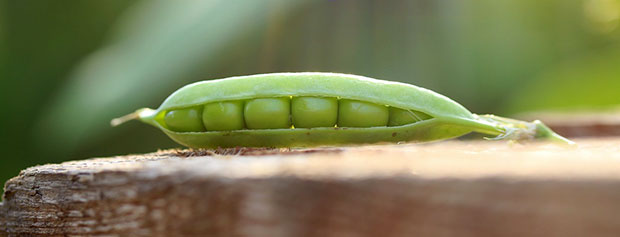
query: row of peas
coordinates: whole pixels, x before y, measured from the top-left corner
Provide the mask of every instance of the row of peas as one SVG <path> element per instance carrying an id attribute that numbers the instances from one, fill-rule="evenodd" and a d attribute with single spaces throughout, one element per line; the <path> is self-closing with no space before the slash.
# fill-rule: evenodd
<path id="1" fill-rule="evenodd" d="M 418 111 L 405 110 L 369 102 L 331 97 L 300 96 L 298 97 L 261 98 L 247 100 L 215 102 L 204 105 L 181 109 L 166 111 L 164 118 L 165 126 L 172 131 L 181 132 L 228 131 L 246 129 L 273 129 L 296 128 L 341 127 L 365 127 L 398 126 L 413 123 L 431 118 L 431 116 Z"/>

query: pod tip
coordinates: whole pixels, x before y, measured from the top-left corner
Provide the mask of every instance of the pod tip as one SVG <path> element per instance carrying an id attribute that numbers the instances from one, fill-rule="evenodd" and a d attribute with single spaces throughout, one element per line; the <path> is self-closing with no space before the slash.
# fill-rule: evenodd
<path id="1" fill-rule="evenodd" d="M 568 146 L 574 147 L 578 144 L 558 134 L 553 131 L 547 126 L 539 120 L 534 120 L 536 121 L 531 122 L 536 125 L 536 132 L 535 137 L 538 138 L 542 138 L 547 139 L 558 142 L 564 144 Z"/>
<path id="2" fill-rule="evenodd" d="M 121 117 L 115 118 L 110 121 L 110 125 L 113 127 L 115 127 L 128 121 L 139 119 L 139 114 L 137 111 L 123 116 Z"/>
<path id="3" fill-rule="evenodd" d="M 139 119 L 149 118 L 153 116 L 154 116 L 155 112 L 154 110 L 147 108 L 141 108 L 132 113 L 125 115 L 121 117 L 115 118 L 110 121 L 111 127 L 115 127 L 128 121 Z"/>

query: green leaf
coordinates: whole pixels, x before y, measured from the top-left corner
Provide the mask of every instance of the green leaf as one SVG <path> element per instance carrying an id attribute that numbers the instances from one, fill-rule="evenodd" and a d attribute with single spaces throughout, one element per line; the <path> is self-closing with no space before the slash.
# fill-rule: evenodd
<path id="1" fill-rule="evenodd" d="M 510 99 L 506 108 L 507 112 L 514 113 L 526 111 L 547 110 L 563 110 L 576 109 L 599 108 L 603 109 L 613 107 L 620 105 L 620 96 L 618 96 L 620 85 L 620 47 L 615 47 L 595 54 L 560 64 L 542 73 L 534 80 L 529 84 L 516 89 L 518 90 Z"/>
<path id="2" fill-rule="evenodd" d="M 258 27 L 268 19 L 267 15 L 272 13 L 275 5 L 280 10 L 292 9 L 303 5 L 306 1 L 271 0 L 267 1 L 243 1 L 209 0 L 207 1 L 142 1 L 131 8 L 121 19 L 106 47 L 101 48 L 81 63 L 74 72 L 70 82 L 59 92 L 58 96 L 47 109 L 45 116 L 41 117 L 33 132 L 37 134 L 38 144 L 53 150 L 61 150 L 68 151 L 85 144 L 96 142 L 109 132 L 109 120 L 156 100 L 169 92 L 169 88 L 194 80 L 205 79 L 192 74 L 199 70 L 205 70 L 202 65 L 213 65 L 218 59 L 218 54 L 224 47 L 235 47 L 231 42 Z"/>

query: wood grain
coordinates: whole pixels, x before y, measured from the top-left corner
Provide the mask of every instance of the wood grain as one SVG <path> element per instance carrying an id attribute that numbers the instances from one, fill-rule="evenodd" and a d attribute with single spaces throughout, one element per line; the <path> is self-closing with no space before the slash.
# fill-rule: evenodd
<path id="1" fill-rule="evenodd" d="M 8 235 L 60 235 L 146 236 L 481 236 L 620 236 L 620 138 L 603 139 L 580 139 L 578 148 L 567 148 L 545 143 L 518 144 L 503 142 L 464 142 L 456 141 L 427 144 L 386 145 L 314 149 L 310 150 L 292 149 L 270 150 L 235 149 L 207 151 L 170 150 L 147 154 L 92 159 L 45 165 L 28 168 L 6 183 L 3 202 L 0 206 L 0 227 Z"/>

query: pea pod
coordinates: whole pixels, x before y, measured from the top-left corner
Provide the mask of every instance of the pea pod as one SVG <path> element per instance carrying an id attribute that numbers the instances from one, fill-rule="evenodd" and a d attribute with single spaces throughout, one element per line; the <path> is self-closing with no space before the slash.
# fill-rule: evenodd
<path id="1" fill-rule="evenodd" d="M 573 143 L 555 133 L 539 121 L 529 122 L 514 120 L 491 115 L 476 115 L 449 98 L 429 90 L 408 84 L 374 79 L 366 77 L 346 74 L 309 72 L 305 73 L 277 73 L 235 77 L 197 82 L 183 87 L 172 94 L 156 110 L 144 108 L 126 116 L 112 120 L 113 127 L 130 119 L 138 119 L 159 128 L 172 139 L 182 145 L 195 148 L 236 147 L 302 147 L 328 145 L 359 144 L 387 142 L 423 142 L 453 138 L 472 132 L 478 132 L 494 136 L 498 139 L 522 139 L 541 138 L 555 140 L 569 144 Z M 211 112 L 202 116 L 206 125 L 210 116 L 219 121 L 236 121 L 234 126 L 225 125 L 220 129 L 209 130 L 209 126 L 184 126 L 189 128 L 197 127 L 195 131 L 175 130 L 166 124 L 168 114 L 175 111 L 179 114 L 189 114 L 183 111 L 193 110 L 200 111 L 207 105 Z M 221 116 L 236 114 L 234 118 L 218 117 L 221 109 Z M 171 120 L 176 126 L 189 118 L 182 118 L 179 123 Z M 318 119 L 320 123 L 311 123 L 314 115 Z M 296 99 L 291 110 L 291 98 Z M 295 122 L 305 126 L 295 127 Z M 290 116 L 299 116 L 291 120 Z"/>

